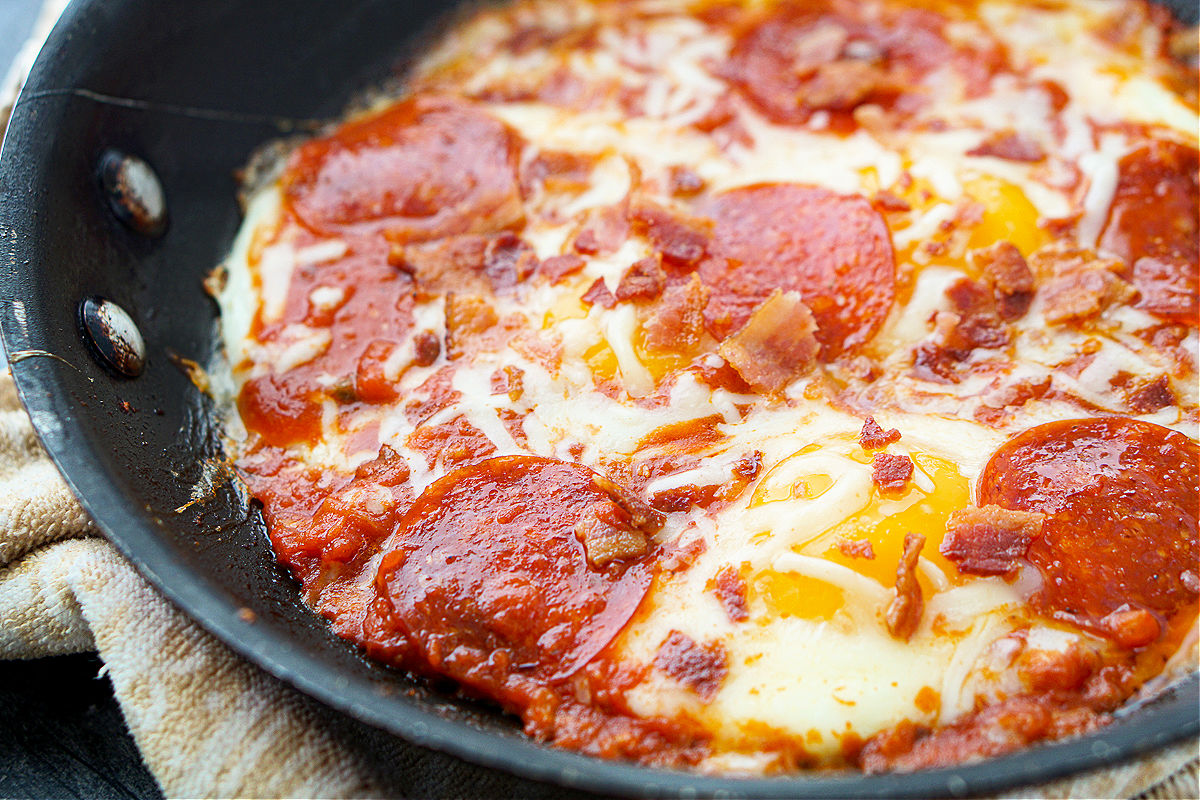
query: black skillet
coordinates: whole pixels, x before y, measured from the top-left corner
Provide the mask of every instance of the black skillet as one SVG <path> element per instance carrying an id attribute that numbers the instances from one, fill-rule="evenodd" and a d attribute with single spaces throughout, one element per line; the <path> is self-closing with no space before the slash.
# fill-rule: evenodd
<path id="1" fill-rule="evenodd" d="M 188 614 L 249 659 L 337 710 L 419 744 L 522 776 L 610 794 L 824 797 L 925 797 L 998 791 L 1128 759 L 1199 731 L 1200 695 L 1196 676 L 1092 735 L 953 769 L 875 776 L 841 773 L 758 779 L 719 778 L 600 761 L 536 744 L 523 736 L 511 718 L 420 685 L 362 658 L 298 601 L 296 585 L 273 562 L 260 516 L 237 491 L 223 487 L 209 503 L 186 508 L 190 488 L 219 454 L 210 418 L 211 405 L 172 359 L 178 355 L 205 364 L 213 352 L 215 307 L 201 289 L 201 280 L 226 252 L 239 222 L 234 173 L 261 142 L 306 129 L 306 121 L 334 118 L 354 92 L 393 75 L 399 59 L 422 44 L 443 7 L 404 0 L 304 0 L 300 2 L 76 0 L 61 19 L 39 57 L 10 122 L 0 166 L 0 323 L 18 386 L 42 442 L 96 522 L 146 577 Z M 97 173 L 113 153 L 138 155 L 152 165 L 166 190 L 166 231 L 141 232 L 114 213 L 112 193 Z M 80 303 L 99 295 L 128 310 L 145 339 L 148 357 L 141 375 L 126 378 L 99 362 L 80 327 Z M 1197 8 L 1192 0 L 1169 3 L 1186 21 L 1195 22 Z"/>

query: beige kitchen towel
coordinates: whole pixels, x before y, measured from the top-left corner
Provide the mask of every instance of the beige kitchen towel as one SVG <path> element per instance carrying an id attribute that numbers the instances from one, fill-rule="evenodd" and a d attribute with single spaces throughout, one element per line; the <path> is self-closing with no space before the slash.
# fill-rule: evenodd
<path id="1" fill-rule="evenodd" d="M 104 662 L 127 723 L 147 765 L 169 797 L 341 797 L 381 795 L 370 768 L 292 690 L 245 662 L 185 617 L 155 592 L 95 530 L 35 440 L 29 419 L 17 401 L 10 376 L 0 377 L 0 659 L 24 659 L 97 650 Z"/>
<path id="2" fill-rule="evenodd" d="M 453 781 L 418 783 L 439 794 L 481 796 L 544 794 L 546 790 L 447 759 L 412 748 L 390 766 L 365 753 L 363 742 L 316 711 L 313 703 L 243 660 L 197 626 L 153 590 L 97 532 L 35 440 L 27 414 L 20 407 L 9 375 L 0 375 L 0 659 L 26 659 L 96 650 L 102 658 L 129 728 L 148 767 L 169 797 L 358 797 L 407 793 L 405 771 L 453 773 Z M 1192 740 L 1128 764 L 1008 794 L 1012 798 L 1200 798 L 1197 774 L 1197 742 Z M 48 0 L 37 34 L 0 90 L 0 131 L 34 53 L 66 0 Z"/>

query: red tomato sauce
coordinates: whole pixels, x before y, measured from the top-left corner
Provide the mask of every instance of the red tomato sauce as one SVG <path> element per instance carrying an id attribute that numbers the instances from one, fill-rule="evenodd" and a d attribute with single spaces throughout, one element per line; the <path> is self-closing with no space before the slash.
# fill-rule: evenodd
<path id="1" fill-rule="evenodd" d="M 526 159 L 519 134 L 464 99 L 418 94 L 297 147 L 283 172 L 284 226 L 296 250 L 338 237 L 345 253 L 295 267 L 279 317 L 257 316 L 250 331 L 259 344 L 288 346 L 297 335 L 326 334 L 328 343 L 284 373 L 252 376 L 237 403 L 251 440 L 238 465 L 262 508 L 277 555 L 301 582 L 304 600 L 373 657 L 495 702 L 520 717 L 529 735 L 593 755 L 674 766 L 698 763 L 709 753 L 712 735 L 686 714 L 668 719 L 635 716 L 624 694 L 656 668 L 705 700 L 713 699 L 731 668 L 721 642 L 698 642 L 675 630 L 647 665 L 621 662 L 613 646 L 661 575 L 686 568 L 680 553 L 646 535 L 655 514 L 731 502 L 760 474 L 762 452 L 744 452 L 724 483 L 669 489 L 644 509 L 631 500 L 656 477 L 700 465 L 703 451 L 724 442 L 720 416 L 663 426 L 639 442 L 637 453 L 601 465 L 621 486 L 580 464 L 531 456 L 496 456 L 497 446 L 464 415 L 424 424 L 462 397 L 453 384 L 457 360 L 506 346 L 545 350 L 549 370 L 561 359 L 561 343 L 528 343 L 488 302 L 536 275 L 559 284 L 587 263 L 573 253 L 539 261 L 521 235 L 530 194 L 547 181 L 585 185 L 595 158 Z M 944 766 L 1099 726 L 1177 647 L 1197 607 L 1197 445 L 1182 435 L 1148 423 L 1114 418 L 1049 423 L 1019 434 L 994 453 L 978 483 L 979 503 L 1046 515 L 1044 527 L 1023 555 L 1044 581 L 1027 600 L 1034 613 L 1107 637 L 1117 650 L 1107 663 L 1080 652 L 1030 657 L 1018 667 L 1030 690 L 931 732 L 907 721 L 864 742 L 851 734 L 843 740 L 846 758 L 867 770 Z M 774 291 L 797 292 L 813 315 L 820 362 L 854 358 L 879 331 L 896 301 L 896 260 L 886 219 L 867 198 L 796 183 L 766 183 L 709 195 L 696 175 L 678 190 L 688 211 L 626 201 L 577 232 L 571 246 L 580 254 L 612 253 L 632 234 L 647 239 L 653 256 L 615 295 L 600 280 L 582 301 L 611 307 L 622 301 L 657 308 L 668 355 L 733 335 Z M 825 0 L 748 14 L 714 5 L 706 19 L 735 33 L 729 58 L 711 67 L 735 95 L 778 124 L 805 124 L 822 112 L 836 134 L 850 134 L 859 124 L 855 109 L 870 103 L 902 122 L 925 102 L 918 87 L 923 77 L 949 62 L 972 95 L 983 90 L 1008 57 L 997 44 L 949 44 L 944 15 L 923 8 L 889 9 L 867 19 L 864 4 Z M 1196 150 L 1152 140 L 1124 158 L 1101 244 L 1125 260 L 1142 308 L 1172 323 L 1196 325 Z M 354 429 L 355 415 L 389 403 L 419 428 L 404 441 L 440 477 L 418 493 L 411 478 L 422 469 L 381 444 L 380 424 Z M 355 455 L 378 453 L 350 474 L 308 467 L 302 452 L 344 433 Z M 735 571 L 722 571 L 711 587 L 731 621 L 749 618 L 745 583 Z M 556 76 L 522 99 L 588 106 L 569 76 Z M 414 330 L 417 302 L 446 295 L 447 336 Z M 732 366 L 686 365 L 707 384 L 742 395 L 753 390 Z M 428 367 L 443 364 L 405 397 L 397 381 L 412 366 Z M 809 762 L 801 740 L 778 736 L 792 766 Z M 493 391 L 521 397 L 520 374 L 494 376 Z M 513 440 L 524 441 L 519 413 L 501 417 Z M 641 404 L 666 403 L 671 385 L 666 379 Z M 321 289 L 338 290 L 336 303 L 313 300 Z M 733 118 L 694 123 L 710 133 Z"/>

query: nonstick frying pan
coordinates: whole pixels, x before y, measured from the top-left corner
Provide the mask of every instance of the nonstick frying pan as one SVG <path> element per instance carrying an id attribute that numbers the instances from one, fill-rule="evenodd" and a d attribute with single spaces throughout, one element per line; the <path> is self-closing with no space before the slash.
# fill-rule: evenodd
<path id="1" fill-rule="evenodd" d="M 1200 730 L 1200 694 L 1195 674 L 1094 734 L 952 769 L 872 776 L 830 772 L 758 779 L 704 776 L 597 760 L 537 744 L 523 736 L 513 719 L 367 661 L 300 603 L 296 586 L 272 558 L 260 514 L 238 489 L 222 479 L 209 502 L 182 509 L 197 481 L 219 475 L 220 447 L 209 401 L 184 373 L 181 358 L 207 364 L 216 347 L 215 306 L 202 290 L 202 279 L 225 254 L 239 223 L 235 173 L 264 141 L 310 130 L 316 121 L 336 118 L 355 92 L 396 75 L 397 64 L 421 45 L 446 7 L 407 0 L 304 0 L 300 2 L 75 0 L 50 36 L 12 115 L 0 163 L 0 326 L 20 393 L 43 444 L 96 522 L 144 576 L 193 618 L 251 661 L 348 716 L 414 742 L 522 776 L 610 794 L 824 797 L 923 797 L 996 791 L 1115 762 L 1162 746 Z M 147 359 L 135 378 L 99 358 L 80 323 L 81 303 L 99 296 L 127 310 L 144 338 Z M 108 170 L 124 154 L 151 164 L 165 190 L 166 220 L 147 226 L 130 217 Z M 1171 4 L 1184 21 L 1195 22 L 1197 8 L 1191 0 Z"/>

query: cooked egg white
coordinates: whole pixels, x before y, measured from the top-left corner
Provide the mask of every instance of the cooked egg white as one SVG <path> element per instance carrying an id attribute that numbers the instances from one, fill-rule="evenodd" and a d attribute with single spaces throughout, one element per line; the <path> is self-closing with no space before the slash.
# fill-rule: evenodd
<path id="1" fill-rule="evenodd" d="M 1067 215 L 1078 201 L 1052 166 L 1069 161 L 1085 176 L 1079 239 L 1094 246 L 1111 202 L 1117 163 L 1130 146 L 1121 133 L 1093 134 L 1099 121 L 1135 120 L 1163 126 L 1194 142 L 1198 117 L 1181 100 L 1084 31 L 1108 13 L 1110 4 L 1081 0 L 1035 9 L 1024 3 L 982 2 L 975 22 L 961 22 L 962 37 L 979 24 L 994 32 L 1032 73 L 1070 87 L 1065 140 L 1052 130 L 1045 93 L 998 77 L 990 93 L 965 101 L 953 86 L 921 113 L 959 123 L 949 130 L 857 131 L 847 137 L 827 133 L 816 118 L 807 126 L 783 126 L 745 110 L 748 143 L 725 148 L 688 126 L 710 110 L 724 87 L 705 65 L 729 52 L 730 38 L 690 19 L 669 17 L 603 31 L 598 48 L 569 67 L 645 89 L 647 112 L 634 120 L 607 106 L 584 111 L 527 102 L 490 102 L 483 106 L 520 133 L 529 148 L 601 154 L 586 191 L 548 198 L 562 223 L 535 218 L 521 234 L 543 259 L 560 254 L 583 213 L 621 201 L 635 177 L 663 186 L 672 165 L 692 166 L 714 192 L 765 181 L 794 181 L 867 196 L 882 188 L 913 199 L 913 212 L 892 226 L 899 270 L 912 276 L 910 297 L 897 304 L 869 350 L 884 369 L 876 390 L 892 398 L 875 418 L 904 434 L 888 451 L 913 457 L 915 478 L 900 496 L 885 496 L 872 484 L 870 458 L 856 443 L 863 417 L 805 397 L 806 377 L 779 402 L 712 389 L 686 374 L 670 382 L 670 402 L 650 409 L 637 401 L 659 387 L 662 368 L 638 350 L 638 318 L 632 305 L 584 307 L 577 297 L 597 277 L 614 289 L 626 266 L 651 252 L 648 244 L 633 237 L 614 255 L 588 259 L 583 273 L 556 287 L 534 285 L 519 301 L 499 299 L 498 312 L 523 314 L 530 328 L 561 336 L 565 360 L 557 373 L 510 349 L 459 364 L 452 383 L 463 397 L 426 424 L 464 417 L 492 441 L 499 455 L 525 453 L 576 461 L 601 469 L 605 460 L 637 456 L 639 441 L 663 425 L 716 415 L 727 438 L 704 453 L 701 465 L 654 478 L 647 491 L 723 483 L 737 457 L 758 451 L 763 468 L 751 486 L 724 509 L 669 514 L 662 540 L 702 539 L 705 547 L 691 568 L 654 584 L 648 606 L 617 642 L 623 658 L 647 664 L 672 630 L 725 647 L 729 673 L 709 703 L 657 670 L 628 696 L 635 714 L 668 716 L 686 711 L 715 732 L 711 769 L 764 770 L 774 757 L 755 748 L 772 734 L 798 737 L 817 759 L 834 762 L 847 735 L 864 739 L 905 719 L 927 724 L 947 723 L 1008 687 L 991 662 L 1014 629 L 1033 626 L 1044 649 L 1063 650 L 1083 635 L 1042 628 L 1024 615 L 1020 582 L 963 576 L 936 551 L 948 515 L 971 502 L 974 484 L 989 456 L 1014 429 L 1083 413 L 1060 398 L 1030 402 L 1005 429 L 976 423 L 973 413 L 985 399 L 984 379 L 970 376 L 957 384 L 932 384 L 910 375 L 905 361 L 946 305 L 945 288 L 971 272 L 965 263 L 924 259 L 919 250 L 968 198 L 986 209 L 977 247 L 1005 237 L 1027 254 L 1045 241 L 1038 220 Z M 252 319 L 279 319 L 295 268 L 338 259 L 346 248 L 336 237 L 298 249 L 281 220 L 281 189 L 272 184 L 253 197 L 227 263 L 228 279 L 220 297 L 223 340 L 237 387 L 252 377 L 308 363 L 328 346 L 328 332 L 295 325 L 268 347 L 251 334 Z M 1060 331 L 1046 336 L 1037 304 L 1018 325 L 1012 369 L 987 381 L 1052 380 L 1055 388 L 1104 410 L 1121 406 L 1112 384 L 1117 372 L 1150 378 L 1169 366 L 1131 332 L 1149 324 L 1142 311 L 1115 308 L 1105 317 L 1111 336 Z M 498 44 L 518 23 L 567 26 L 614 11 L 583 2 L 539 2 L 482 14 L 453 34 L 418 70 L 418 76 L 455 75 L 468 51 L 480 68 L 461 78 L 468 91 L 499 77 L 544 74 L 560 66 L 561 54 L 537 46 L 518 56 L 501 51 Z M 339 423 L 331 400 L 321 446 L 298 448 L 313 466 L 348 472 L 375 452 L 347 452 L 349 437 L 371 425 L 409 464 L 417 493 L 442 474 L 405 443 L 415 428 L 398 405 L 372 408 Z M 927 609 L 911 641 L 890 636 L 882 615 L 891 599 L 901 542 L 908 531 L 927 537 L 919 572 Z M 1049 167 L 968 155 L 992 125 L 1018 128 L 1051 151 Z M 712 589 L 713 576 L 728 567 L 748 586 L 748 620 L 733 622 Z M 399 369 L 411 359 L 411 342 L 390 370 L 403 395 L 419 386 L 440 365 Z M 520 400 L 490 393 L 489 378 L 504 365 L 525 371 Z M 418 329 L 445 332 L 441 299 L 417 305 Z M 1198 436 L 1193 422 L 1170 406 L 1143 418 Z M 1086 339 L 1094 361 L 1074 376 L 1056 370 Z M 839 540 L 869 539 L 876 558 L 849 558 L 837 550 Z M 312 304 L 334 308 L 343 290 L 329 285 L 311 293 Z M 525 414 L 519 444 L 500 419 L 505 409 Z M 594 386 L 597 371 L 609 373 L 625 391 L 614 398 Z M 1183 408 L 1197 404 L 1195 380 L 1176 386 Z M 904 172 L 930 195 L 919 201 Z"/>

